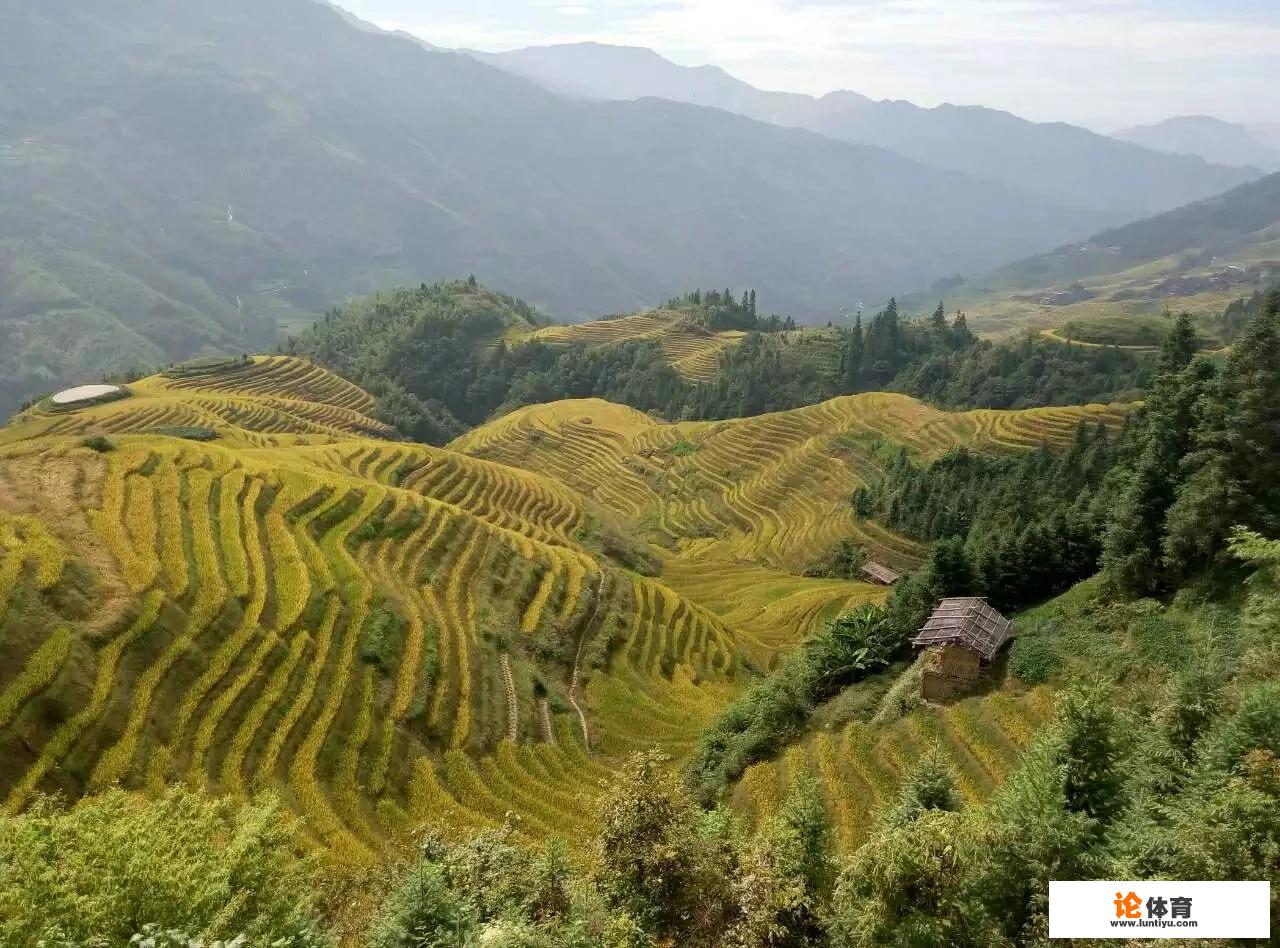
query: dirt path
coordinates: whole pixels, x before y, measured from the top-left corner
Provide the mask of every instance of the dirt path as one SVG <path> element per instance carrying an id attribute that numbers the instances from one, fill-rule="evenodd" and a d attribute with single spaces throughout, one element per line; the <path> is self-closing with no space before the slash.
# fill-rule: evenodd
<path id="1" fill-rule="evenodd" d="M 1138 353 L 1155 353 L 1160 351 L 1160 346 L 1150 345 L 1126 345 L 1099 343 L 1070 339 L 1061 335 L 1054 329 L 1041 329 L 1040 335 L 1051 340 L 1065 344 L 1095 349 L 1115 349 Z M 1229 351 L 1230 346 L 1217 348 L 1201 348 L 1198 353 L 1204 355 L 1222 353 Z"/>
<path id="2" fill-rule="evenodd" d="M 585 749 L 589 754 L 591 749 L 589 731 L 586 717 L 577 700 L 580 674 L 580 660 L 586 634 L 594 622 L 600 605 L 606 574 L 602 569 L 596 592 L 591 615 L 584 626 L 583 631 L 579 638 L 568 695 L 568 700 L 578 716 L 582 733 Z"/>
<path id="3" fill-rule="evenodd" d="M 554 746 L 557 743 L 552 722 L 549 701 L 545 698 L 539 699 L 539 712 L 543 728 L 545 742 Z"/>
<path id="4" fill-rule="evenodd" d="M 514 685 L 509 656 L 505 651 L 499 654 L 500 670 L 506 697 L 507 711 L 507 738 L 513 742 L 518 738 L 518 708 L 516 691 Z"/>

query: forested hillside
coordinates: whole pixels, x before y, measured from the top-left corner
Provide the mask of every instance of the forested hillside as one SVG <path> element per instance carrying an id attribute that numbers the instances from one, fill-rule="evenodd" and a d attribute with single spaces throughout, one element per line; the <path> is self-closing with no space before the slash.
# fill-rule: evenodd
<path id="1" fill-rule="evenodd" d="M 669 301 L 664 308 L 577 325 L 534 328 L 541 318 L 523 303 L 467 280 L 387 293 L 330 312 L 315 327 L 289 340 L 285 351 L 307 357 L 353 379 L 377 397 L 379 417 L 410 437 L 440 445 L 490 417 L 519 407 L 568 398 L 604 398 L 675 421 L 744 417 L 810 405 L 844 394 L 881 390 L 902 391 L 948 408 L 1019 408 L 1136 399 L 1150 376 L 1150 360 L 1142 354 L 1104 348 L 1072 347 L 1034 336 L 999 345 L 977 339 L 967 328 L 963 315 L 948 316 L 941 303 L 928 318 L 905 318 L 894 302 L 863 325 L 797 330 L 792 321 L 758 313 L 754 289 L 737 298 L 726 290 L 697 291 Z"/>

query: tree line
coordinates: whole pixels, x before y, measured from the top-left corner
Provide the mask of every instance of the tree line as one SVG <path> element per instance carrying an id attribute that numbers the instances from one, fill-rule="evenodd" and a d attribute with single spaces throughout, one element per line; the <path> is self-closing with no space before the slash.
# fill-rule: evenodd
<path id="1" fill-rule="evenodd" d="M 810 334 L 795 334 L 790 318 L 757 316 L 754 290 L 737 299 L 728 291 L 695 291 L 667 304 L 684 318 L 708 330 L 739 329 L 747 334 L 721 354 L 714 380 L 699 383 L 682 378 L 667 361 L 657 340 L 639 340 L 604 346 L 549 344 L 535 340 L 507 341 L 509 330 L 526 331 L 544 321 L 529 305 L 469 280 L 393 291 L 331 311 L 314 326 L 286 343 L 283 351 L 311 359 L 358 383 L 376 396 L 376 414 L 409 439 L 442 444 L 494 416 L 525 405 L 567 398 L 600 397 L 674 420 L 714 420 L 796 408 L 845 394 L 884 389 L 915 395 L 944 407 L 1012 408 L 1135 399 L 1149 381 L 1151 360 L 1132 353 L 1067 346 L 1030 335 L 1011 344 L 980 341 L 968 330 L 962 314 L 949 322 L 941 305 L 927 320 L 902 319 L 894 300 L 867 323 Z"/>
<path id="2" fill-rule="evenodd" d="M 1114 440 L 1099 426 L 1081 426 L 1069 450 L 1057 455 L 1044 448 L 1022 456 L 992 458 L 960 448 L 929 464 L 918 464 L 904 450 L 894 457 L 881 479 L 856 491 L 850 500 L 857 515 L 876 518 L 907 534 L 936 542 L 932 554 L 950 589 L 987 596 L 999 607 L 1012 610 L 1049 597 L 1102 569 L 1108 582 L 1123 596 L 1166 595 L 1192 581 L 1232 580 L 1232 559 L 1225 554 L 1230 530 L 1240 525 L 1269 536 L 1280 535 L 1280 289 L 1260 300 L 1224 363 L 1200 354 L 1191 317 L 1180 316 L 1160 352 L 1147 398 Z"/>

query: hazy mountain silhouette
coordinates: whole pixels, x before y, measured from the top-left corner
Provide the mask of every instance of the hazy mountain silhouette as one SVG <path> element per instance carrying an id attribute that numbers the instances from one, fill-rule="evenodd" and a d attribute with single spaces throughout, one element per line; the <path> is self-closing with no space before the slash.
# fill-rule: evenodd
<path id="1" fill-rule="evenodd" d="M 609 100 L 631 99 L 648 96 L 712 106 L 778 124 L 799 127 L 854 143 L 876 145 L 928 164 L 998 181 L 1095 214 L 1098 225 L 1121 222 L 1167 210 L 1224 191 L 1261 175 L 1262 170 L 1212 165 L 1197 157 L 1165 154 L 1063 123 L 1034 123 L 1005 112 L 974 106 L 943 105 L 925 109 L 904 101 L 873 101 L 854 92 L 837 92 L 819 97 L 759 90 L 713 66 L 683 67 L 647 49 L 587 43 L 537 47 L 496 54 L 471 54 L 563 93 Z"/>

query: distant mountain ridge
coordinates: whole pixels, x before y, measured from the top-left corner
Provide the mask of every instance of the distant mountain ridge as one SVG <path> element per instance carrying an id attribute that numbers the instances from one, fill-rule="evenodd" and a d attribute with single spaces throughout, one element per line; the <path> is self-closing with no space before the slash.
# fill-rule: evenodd
<path id="1" fill-rule="evenodd" d="M 526 48 L 502 53 L 470 54 L 558 92 L 607 100 L 637 99 L 649 96 L 719 108 L 776 124 L 803 128 L 852 143 L 875 145 L 932 166 L 994 180 L 1063 204 L 1092 211 L 1102 227 L 1150 215 L 1219 193 L 1262 175 L 1261 169 L 1214 166 L 1197 157 L 1169 155 L 1063 123 L 1037 124 L 991 108 L 945 104 L 928 110 L 904 101 L 875 101 L 854 92 L 834 92 L 822 97 L 760 90 L 713 66 L 683 67 L 648 49 L 589 43 Z"/>
<path id="2" fill-rule="evenodd" d="M 1246 166 L 1251 165 L 1273 171 L 1280 170 L 1280 151 L 1268 144 L 1250 128 L 1207 116 L 1179 116 L 1150 125 L 1138 126 L 1115 133 L 1113 137 L 1159 151 L 1175 154 L 1194 155 L 1211 162 L 1230 165 Z"/>
<path id="3" fill-rule="evenodd" d="M 855 92 L 839 91 L 818 98 L 804 94 L 761 90 L 712 65 L 685 67 L 674 63 L 650 49 L 588 42 L 574 44 L 530 47 L 497 54 L 466 49 L 467 55 L 535 82 L 560 94 L 600 100 L 628 100 L 652 97 L 721 109 L 765 122 L 802 127 L 819 122 L 823 116 L 872 104 L 872 100 Z"/>

